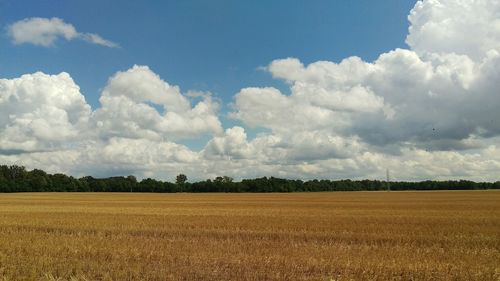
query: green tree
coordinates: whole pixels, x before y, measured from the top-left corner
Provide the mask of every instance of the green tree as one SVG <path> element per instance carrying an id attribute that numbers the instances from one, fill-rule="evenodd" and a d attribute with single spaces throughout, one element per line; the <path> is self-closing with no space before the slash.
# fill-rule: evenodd
<path id="1" fill-rule="evenodd" d="M 137 185 L 138 182 L 137 181 L 136 177 L 132 175 L 129 175 L 127 178 L 127 179 L 130 183 L 130 192 L 133 192 L 133 190 Z"/>
<path id="2" fill-rule="evenodd" d="M 187 180 L 187 176 L 183 174 L 179 174 L 178 176 L 177 174 L 176 180 L 176 184 L 181 185 L 183 185 Z"/>
<path id="3" fill-rule="evenodd" d="M 187 181 L 187 176 L 183 174 L 178 174 L 176 178 L 176 183 L 180 192 L 182 192 L 184 191 L 184 187 Z"/>

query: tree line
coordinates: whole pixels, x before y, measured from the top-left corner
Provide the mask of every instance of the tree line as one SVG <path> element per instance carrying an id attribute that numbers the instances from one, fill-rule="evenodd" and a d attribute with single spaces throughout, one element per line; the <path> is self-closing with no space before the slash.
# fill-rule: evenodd
<path id="1" fill-rule="evenodd" d="M 396 190 L 461 190 L 500 189 L 500 181 L 494 182 L 475 182 L 466 180 L 452 181 L 427 181 L 415 182 L 393 181 L 389 183 L 377 180 L 310 180 L 306 181 L 286 179 L 271 177 L 264 177 L 252 179 L 245 179 L 236 183 L 231 177 L 221 176 L 211 179 L 190 183 L 184 174 L 178 174 L 175 183 L 148 178 L 139 181 L 133 176 L 121 177 L 96 178 L 89 176 L 78 178 L 59 173 L 51 174 L 39 169 L 29 170 L 22 166 L 12 165 L 0 165 L 0 192 L 139 192 L 276 192 L 307 192 L 330 191 L 367 191 Z"/>

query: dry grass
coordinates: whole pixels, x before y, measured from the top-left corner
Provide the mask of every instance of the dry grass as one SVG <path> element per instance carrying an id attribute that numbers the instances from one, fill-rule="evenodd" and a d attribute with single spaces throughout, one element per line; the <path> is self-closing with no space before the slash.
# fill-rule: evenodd
<path id="1" fill-rule="evenodd" d="M 500 191 L 469 191 L 463 192 L 373 192 L 278 194 L 86 194 L 62 193 L 0 194 L 0 280 L 461 280 L 500 280 Z"/>

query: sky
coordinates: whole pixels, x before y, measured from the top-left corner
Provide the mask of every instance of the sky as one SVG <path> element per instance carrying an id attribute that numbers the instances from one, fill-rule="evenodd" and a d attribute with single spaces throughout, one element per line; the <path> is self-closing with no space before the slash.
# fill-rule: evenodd
<path id="1" fill-rule="evenodd" d="M 500 94 L 497 87 L 500 76 L 500 3 L 494 0 L 356 1 L 94 1 L 22 1 L 0 0 L 0 164 L 15 164 L 78 176 L 91 175 L 96 177 L 126 175 L 172 180 L 180 173 L 185 173 L 191 181 L 226 175 L 236 179 L 270 176 L 307 179 L 318 178 L 384 179 L 388 168 L 394 180 L 461 179 L 492 181 L 500 180 L 499 114 Z"/>

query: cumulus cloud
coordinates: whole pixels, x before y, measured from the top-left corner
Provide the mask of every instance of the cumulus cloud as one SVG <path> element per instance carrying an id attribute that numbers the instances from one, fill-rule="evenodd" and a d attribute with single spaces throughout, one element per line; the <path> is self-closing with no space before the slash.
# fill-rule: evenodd
<path id="1" fill-rule="evenodd" d="M 202 153 L 206 158 L 211 159 L 222 159 L 227 158 L 228 160 L 235 159 L 249 159 L 255 157 L 257 151 L 248 143 L 247 136 L 245 132 L 244 128 L 236 126 L 237 127 L 230 128 L 226 130 L 224 135 L 215 137 L 208 142 Z"/>
<path id="2" fill-rule="evenodd" d="M 118 72 L 110 79 L 103 91 L 100 99 L 101 107 L 97 109 L 93 116 L 97 130 L 102 137 L 110 137 L 115 136 L 135 138 L 144 138 L 157 140 L 168 139 L 176 139 L 197 136 L 204 134 L 217 134 L 222 133 L 222 126 L 217 115 L 218 105 L 209 95 L 205 95 L 202 100 L 192 107 L 188 98 L 180 92 L 179 87 L 170 85 L 153 72 L 146 66 L 135 66 L 124 72 Z"/>
<path id="3" fill-rule="evenodd" d="M 65 22 L 61 19 L 55 17 L 49 18 L 32 17 L 34 18 L 27 18 L 16 22 L 8 26 L 7 31 L 11 39 L 14 44 L 27 44 L 25 43 L 46 47 L 50 47 L 55 45 L 57 39 L 62 38 L 69 41 L 77 39 L 86 41 L 90 43 L 113 48 L 119 45 L 96 34 L 92 33 L 79 33 L 73 25 Z"/>
<path id="4" fill-rule="evenodd" d="M 67 72 L 56 75 L 49 75 L 38 72 L 33 74 L 27 74 L 15 79 L 0 79 L 0 150 L 7 151 L 11 150 L 32 151 L 52 149 L 61 149 L 84 135 L 89 121 L 91 111 L 79 89 Z"/>
<path id="5" fill-rule="evenodd" d="M 398 49 L 382 54 L 373 62 L 365 62 L 356 57 L 347 58 L 339 63 L 320 61 L 304 66 L 299 60 L 292 58 L 275 60 L 266 68 L 274 77 L 285 80 L 290 86 L 291 96 L 285 96 L 275 89 L 263 88 L 244 89 L 235 96 L 235 109 L 231 116 L 253 126 L 268 128 L 274 132 L 322 130 L 344 136 L 358 136 L 371 145 L 383 145 L 392 144 L 425 146 L 438 148 L 437 143 L 456 143 L 474 137 L 490 137 L 500 134 L 498 122 L 492 122 L 500 118 L 499 111 L 495 109 L 500 105 L 500 96 L 493 85 L 500 79 L 498 68 L 499 54 L 496 50 L 500 43 L 485 47 L 480 59 L 453 51 L 434 53 L 429 49 L 424 54 L 411 50 Z M 447 1 L 425 1 L 418 4 L 412 12 L 413 18 L 424 12 L 433 13 L 421 8 L 426 7 L 431 10 L 440 5 L 447 5 Z M 462 14 L 458 13 L 447 15 L 453 19 Z"/>
<path id="6" fill-rule="evenodd" d="M 73 173 L 85 174 L 82 171 L 92 174 L 106 176 L 110 174 L 119 174 L 123 175 L 132 174 L 136 175 L 142 178 L 153 176 L 160 178 L 172 178 L 177 174 L 187 167 L 191 165 L 197 166 L 197 160 L 199 160 L 199 155 L 185 146 L 177 143 L 165 141 L 154 141 L 146 139 L 134 139 L 118 137 L 112 137 L 111 139 L 88 144 L 80 149 L 79 159 L 79 163 L 73 166 Z"/>
<path id="7" fill-rule="evenodd" d="M 367 62 L 358 57 L 348 57 L 339 62 L 319 61 L 306 65 L 296 58 L 276 59 L 265 68 L 274 78 L 284 81 L 290 88 L 290 95 L 271 87 L 246 87 L 235 94 L 229 116 L 239 121 L 241 125 L 224 129 L 219 119 L 219 104 L 210 94 L 193 92 L 182 93 L 180 88 L 166 82 L 146 66 L 135 66 L 112 76 L 102 91 L 99 108 L 92 111 L 68 74 L 51 75 L 37 73 L 0 81 L 0 162 L 20 164 L 79 175 L 89 174 L 102 176 L 134 174 L 140 177 L 154 177 L 172 180 L 180 171 L 194 180 L 226 175 L 239 179 L 248 177 L 273 176 L 292 178 L 366 178 L 383 179 L 387 167 L 396 180 L 450 179 L 498 180 L 497 172 L 500 168 L 500 121 L 498 82 L 500 78 L 499 2 L 491 0 L 426 0 L 417 2 L 409 16 L 410 26 L 406 41 L 410 49 L 397 49 L 381 54 L 375 61 Z M 58 36 L 70 40 L 83 36 L 74 29 L 63 24 L 56 32 L 42 32 L 35 44 L 52 45 Z M 183 139 L 195 139 L 207 135 L 212 138 L 198 152 L 182 144 Z M 259 132 L 251 138 L 249 127 Z M 87 37 L 91 41 L 99 41 L 101 37 Z"/>
<path id="8" fill-rule="evenodd" d="M 189 138 L 194 139 L 203 135 L 215 135 L 222 134 L 222 127 L 217 114 L 219 105 L 211 97 L 210 93 L 182 95 L 178 86 L 171 86 L 146 66 L 134 66 L 128 70 L 119 72 L 110 78 L 101 95 L 101 106 L 93 111 L 69 74 L 64 72 L 56 75 L 50 75 L 39 72 L 12 79 L 0 79 L 0 161 L 4 163 L 25 165 L 29 167 L 39 167 L 52 172 L 65 172 L 77 175 L 90 174 L 104 176 L 111 174 L 133 173 L 141 177 L 154 176 L 162 178 L 182 171 L 203 167 L 200 154 L 183 145 L 171 141 Z M 199 102 L 191 106 L 191 96 Z"/>
<path id="9" fill-rule="evenodd" d="M 418 1 L 412 10 L 408 18 L 411 24 L 406 41 L 409 46 L 420 55 L 424 55 L 428 53 L 448 54 L 453 53 L 460 55 L 466 55 L 475 60 L 480 60 L 491 50 L 499 51 L 500 41 L 500 8 L 497 0 L 448 0 L 428 1 Z"/>
<path id="10" fill-rule="evenodd" d="M 335 148 L 326 144 L 343 143 L 357 141 L 357 145 L 340 149 L 348 155 L 347 159 L 356 163 L 361 155 L 382 155 L 385 163 L 391 156 L 408 164 L 414 162 L 404 160 L 402 156 L 417 159 L 415 163 L 430 163 L 423 158 L 427 156 L 445 167 L 445 160 L 437 161 L 438 157 L 453 156 L 456 163 L 466 166 L 464 159 L 475 159 L 468 151 L 484 148 L 490 138 L 500 135 L 499 120 L 500 95 L 495 85 L 500 77 L 498 24 L 500 5 L 495 1 L 418 1 L 409 17 L 411 23 L 407 39 L 410 49 L 398 49 L 382 54 L 374 62 L 366 62 L 357 57 L 347 58 L 338 63 L 325 61 L 320 61 L 305 65 L 296 58 L 277 59 L 265 67 L 273 77 L 284 80 L 290 87 L 291 95 L 285 95 L 273 88 L 244 88 L 235 96 L 234 109 L 230 116 L 250 126 L 270 129 L 272 135 L 279 139 L 285 139 L 291 143 L 284 154 L 289 164 L 294 159 L 308 159 L 294 155 L 298 151 L 310 158 L 307 167 L 319 173 L 322 169 L 314 162 L 345 162 Z M 430 165 L 424 174 L 423 170 L 416 174 L 425 175 L 445 174 L 452 178 L 456 172 Z M 353 169 L 368 172 L 367 168 L 362 165 L 353 165 Z M 416 179 L 416 175 L 406 174 L 409 178 Z M 475 36 L 462 36 L 467 32 Z M 300 136 L 314 136 L 309 139 Z"/>
<path id="11" fill-rule="evenodd" d="M 283 94 L 277 89 L 273 88 L 245 88 L 236 94 L 234 106 L 236 110 L 230 113 L 230 117 L 238 119 L 242 121 L 246 124 L 253 127 L 263 127 L 272 129 L 277 132 L 294 130 L 293 131 L 324 128 L 330 129 L 333 120 L 337 119 L 337 113 L 333 111 L 307 103 L 301 103 L 294 97 L 290 97 Z"/>

